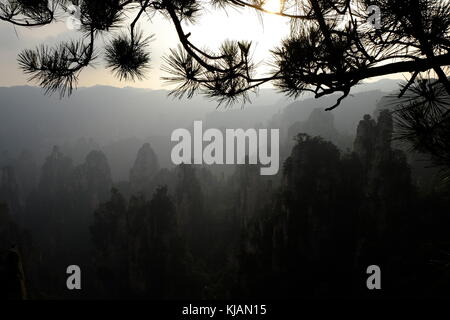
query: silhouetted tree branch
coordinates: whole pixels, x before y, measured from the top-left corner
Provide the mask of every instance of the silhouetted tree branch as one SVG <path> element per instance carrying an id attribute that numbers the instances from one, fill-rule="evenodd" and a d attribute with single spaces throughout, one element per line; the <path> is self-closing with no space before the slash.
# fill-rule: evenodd
<path id="1" fill-rule="evenodd" d="M 128 28 L 128 34 L 117 34 L 106 46 L 106 64 L 121 80 L 143 79 L 150 64 L 149 39 L 136 29 L 137 24 L 145 15 L 161 14 L 172 22 L 178 35 L 181 46 L 166 56 L 164 69 L 168 74 L 164 79 L 177 85 L 172 94 L 178 97 L 191 96 L 198 92 L 217 99 L 222 103 L 244 102 L 249 100 L 248 92 L 255 92 L 261 84 L 270 82 L 286 94 L 296 97 L 305 92 L 314 92 L 316 97 L 341 92 L 342 96 L 331 109 L 335 108 L 349 93 L 351 88 L 366 79 L 403 72 L 411 72 L 413 81 L 420 72 L 432 70 L 449 93 L 450 87 L 444 67 L 450 65 L 449 52 L 450 1 L 426 0 L 334 0 L 280 0 L 280 12 L 268 12 L 264 0 L 220 0 L 206 1 L 192 0 L 126 1 L 116 0 L 96 1 L 92 0 L 78 1 L 57 0 L 51 1 L 7 0 L 0 3 L 0 18 L 16 25 L 37 26 L 51 23 L 70 4 L 79 5 L 81 32 L 90 35 L 91 40 L 87 47 L 76 54 L 65 45 L 54 49 L 26 51 L 19 56 L 20 66 L 49 92 L 59 91 L 63 94 L 70 94 L 77 81 L 79 71 L 90 63 L 95 56 L 87 53 L 94 50 L 95 38 L 125 25 L 124 16 L 130 11 L 137 12 Z M 264 77 L 257 76 L 257 70 L 250 53 L 252 42 L 225 41 L 216 53 L 206 49 L 201 49 L 189 40 L 191 33 L 184 31 L 184 21 L 194 23 L 209 5 L 219 8 L 250 8 L 261 14 L 277 14 L 291 21 L 291 35 L 273 50 L 272 71 Z M 379 6 L 382 16 L 377 29 L 367 23 L 372 14 L 366 9 L 371 5 Z M 35 63 L 33 56 L 41 58 L 41 66 Z M 46 62 L 48 66 L 42 68 L 42 62 Z M 71 64 L 78 62 L 78 67 Z"/>
<path id="2" fill-rule="evenodd" d="M 400 100 L 395 99 L 396 109 L 395 107 L 394 116 L 396 125 L 395 138 L 399 140 L 408 142 L 412 149 L 421 153 L 428 154 L 435 165 L 442 168 L 444 175 L 443 181 L 450 183 L 450 95 L 442 82 L 438 80 L 427 77 L 422 77 L 414 81 L 405 84 L 402 90 L 403 94 Z"/>

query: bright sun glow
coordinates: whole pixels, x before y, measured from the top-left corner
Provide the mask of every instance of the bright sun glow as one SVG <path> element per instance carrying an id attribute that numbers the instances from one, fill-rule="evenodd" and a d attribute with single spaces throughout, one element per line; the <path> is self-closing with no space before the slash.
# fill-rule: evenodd
<path id="1" fill-rule="evenodd" d="M 271 12 L 280 12 L 281 6 L 281 1 L 279 0 L 266 0 L 263 6 L 264 9 Z"/>

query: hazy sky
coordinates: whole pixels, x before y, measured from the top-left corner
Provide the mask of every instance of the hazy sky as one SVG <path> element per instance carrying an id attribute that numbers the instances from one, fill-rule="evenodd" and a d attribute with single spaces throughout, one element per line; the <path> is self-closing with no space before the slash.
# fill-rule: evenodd
<path id="1" fill-rule="evenodd" d="M 207 47 L 214 50 L 226 39 L 241 40 L 252 40 L 255 61 L 262 64 L 261 72 L 265 73 L 268 68 L 263 66 L 270 58 L 270 50 L 279 44 L 281 39 L 285 38 L 289 32 L 288 19 L 272 15 L 262 14 L 262 19 L 257 16 L 253 10 L 248 9 L 220 11 L 210 10 L 204 13 L 196 25 L 185 25 L 185 32 L 192 32 L 190 40 L 200 47 Z M 78 38 L 80 34 L 67 28 L 66 23 L 67 17 L 61 17 L 60 21 L 49 26 L 38 28 L 22 28 L 0 21 L 0 67 L 2 75 L 0 79 L 0 86 L 8 86 L 29 84 L 26 77 L 17 66 L 17 53 L 26 48 L 33 48 L 42 43 L 53 45 L 64 39 Z M 178 44 L 178 39 L 172 24 L 160 15 L 156 15 L 152 20 L 142 19 L 139 27 L 146 32 L 155 34 L 155 39 L 151 44 L 150 48 L 152 55 L 152 68 L 145 80 L 134 82 L 121 82 L 105 69 L 101 58 L 103 47 L 101 41 L 97 41 L 97 51 L 99 55 L 94 67 L 90 67 L 84 70 L 80 76 L 79 86 L 106 85 L 123 87 L 128 86 L 157 89 L 168 88 L 160 78 L 164 73 L 160 70 L 162 57 Z M 277 0 L 269 0 L 268 8 L 274 8 L 278 2 Z M 128 16 L 133 17 L 134 12 Z"/>

